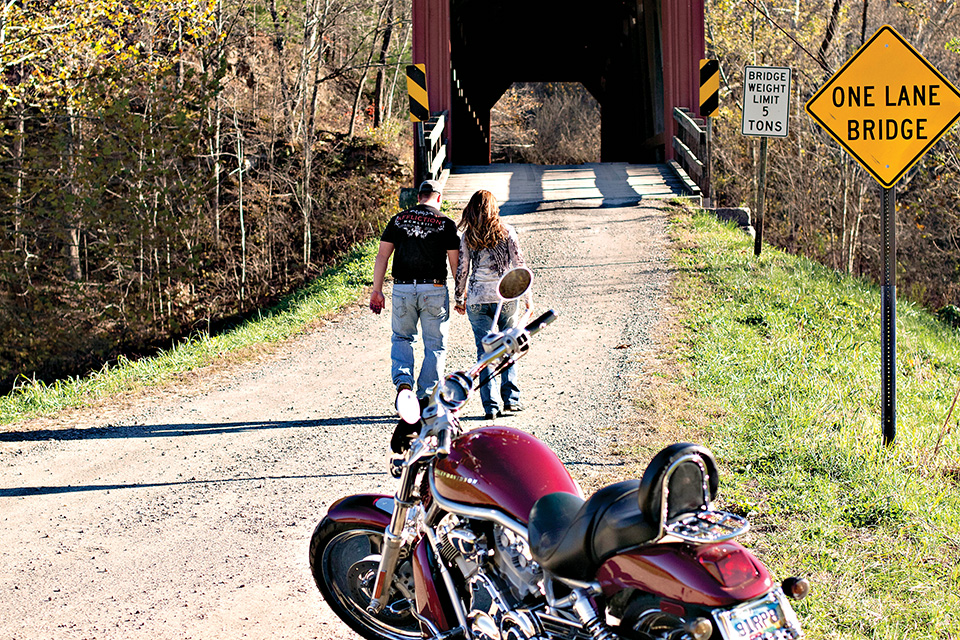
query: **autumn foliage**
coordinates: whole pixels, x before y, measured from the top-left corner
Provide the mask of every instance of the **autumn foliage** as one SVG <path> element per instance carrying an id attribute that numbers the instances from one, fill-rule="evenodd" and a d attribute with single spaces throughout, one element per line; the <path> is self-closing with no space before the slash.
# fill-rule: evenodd
<path id="1" fill-rule="evenodd" d="M 342 11 L 308 18 L 328 28 L 324 39 L 297 40 L 308 17 L 302 4 L 265 10 L 216 0 L 5 1 L 0 29 L 0 301 L 0 391 L 22 376 L 49 378 L 81 373 L 120 354 L 142 353 L 195 331 L 209 331 L 271 301 L 312 277 L 343 248 L 377 231 L 402 174 L 394 152 L 366 137 L 346 135 L 347 123 L 367 120 L 351 116 L 352 86 L 367 90 L 367 68 L 357 71 L 357 60 L 382 37 L 387 11 L 346 23 L 347 3 L 325 3 Z M 306 57 L 315 73 L 302 75 Z"/>
<path id="2" fill-rule="evenodd" d="M 719 205 L 756 207 L 759 139 L 741 136 L 743 66 L 750 65 L 789 67 L 793 70 L 789 138 L 770 138 L 766 175 L 764 240 L 817 260 L 843 272 L 878 280 L 882 258 L 880 238 L 881 186 L 804 112 L 804 104 L 882 25 L 890 24 L 954 85 L 960 84 L 960 60 L 957 28 L 960 10 L 956 2 L 925 0 L 917 2 L 833 1 L 825 3 L 785 1 L 770 2 L 707 0 L 708 48 L 721 65 L 721 110 L 714 123 L 716 196 Z M 897 209 L 897 296 L 920 302 L 947 319 L 960 303 L 960 158 L 957 153 L 960 133 L 955 125 L 896 186 Z"/>

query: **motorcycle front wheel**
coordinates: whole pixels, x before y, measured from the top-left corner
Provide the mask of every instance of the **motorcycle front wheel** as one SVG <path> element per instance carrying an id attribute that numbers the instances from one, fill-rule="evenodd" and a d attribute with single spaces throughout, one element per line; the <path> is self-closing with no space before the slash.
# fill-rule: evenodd
<path id="1" fill-rule="evenodd" d="M 411 611 L 415 606 L 412 568 L 409 559 L 401 557 L 396 570 L 387 605 L 376 615 L 370 614 L 367 610 L 375 580 L 383 542 L 383 530 L 367 524 L 336 522 L 326 518 L 317 525 L 311 540 L 309 556 L 312 573 L 323 598 L 337 616 L 367 640 L 408 640 L 422 637 L 419 624 Z"/>

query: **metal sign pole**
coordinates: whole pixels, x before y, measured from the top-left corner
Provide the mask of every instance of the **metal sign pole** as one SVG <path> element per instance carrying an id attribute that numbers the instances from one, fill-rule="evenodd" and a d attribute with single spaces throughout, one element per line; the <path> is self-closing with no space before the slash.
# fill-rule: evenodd
<path id="1" fill-rule="evenodd" d="M 755 234 L 754 254 L 757 256 L 761 255 L 765 198 L 766 168 L 767 156 L 768 138 L 765 136 L 761 138 L 760 154 L 758 172 L 758 188 L 756 202 L 757 216 L 754 224 Z"/>
<path id="2" fill-rule="evenodd" d="M 896 435 L 896 369 L 895 365 L 896 351 L 896 242 L 895 215 L 895 187 L 883 188 L 881 222 L 881 236 L 883 255 L 883 262 L 881 279 L 881 422 L 884 445 L 892 445 Z"/>

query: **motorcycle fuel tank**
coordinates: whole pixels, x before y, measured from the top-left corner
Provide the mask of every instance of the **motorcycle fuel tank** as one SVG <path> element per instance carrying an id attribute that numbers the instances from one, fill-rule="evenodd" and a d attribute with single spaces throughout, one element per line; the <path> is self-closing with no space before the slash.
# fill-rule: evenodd
<path id="1" fill-rule="evenodd" d="M 534 502 L 542 496 L 554 492 L 568 492 L 582 497 L 582 492 L 558 458 L 543 442 L 525 432 L 505 427 L 485 427 L 468 432 L 453 442 L 450 455 L 435 462 L 434 477 L 437 492 L 445 499 L 472 506 L 500 509 L 525 525 Z"/>

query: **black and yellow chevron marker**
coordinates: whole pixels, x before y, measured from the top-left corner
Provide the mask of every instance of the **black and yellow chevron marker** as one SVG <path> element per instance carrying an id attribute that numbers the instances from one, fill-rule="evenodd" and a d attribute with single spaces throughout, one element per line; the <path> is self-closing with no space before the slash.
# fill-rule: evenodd
<path id="1" fill-rule="evenodd" d="M 428 97 L 426 83 L 425 64 L 414 64 L 406 66 L 407 80 L 407 87 L 409 96 L 410 118 L 411 122 L 421 122 L 429 120 L 430 116 Z"/>
<path id="2" fill-rule="evenodd" d="M 714 116 L 718 109 L 719 105 L 719 85 L 720 77 L 718 60 L 712 59 L 701 59 L 700 64 L 700 116 L 705 118 Z"/>

